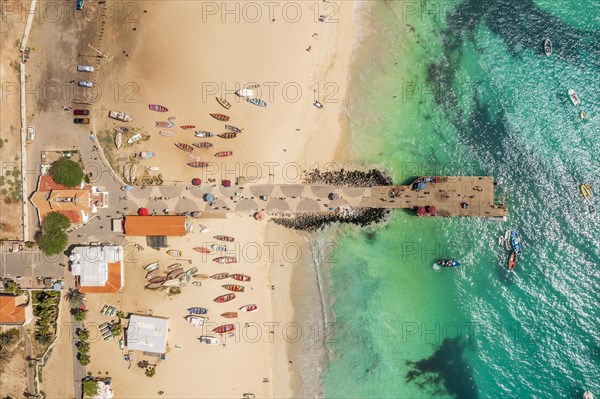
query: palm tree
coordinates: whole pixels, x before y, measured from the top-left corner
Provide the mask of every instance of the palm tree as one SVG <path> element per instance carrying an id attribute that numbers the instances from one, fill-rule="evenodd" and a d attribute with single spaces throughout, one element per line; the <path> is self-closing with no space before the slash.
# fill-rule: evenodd
<path id="1" fill-rule="evenodd" d="M 40 344 L 43 345 L 49 345 L 52 341 L 52 336 L 48 333 L 37 333 L 35 336 L 36 341 Z"/>
<path id="2" fill-rule="evenodd" d="M 85 294 L 80 292 L 77 288 L 70 288 L 65 297 L 71 304 L 72 307 L 77 308 L 81 307 L 84 304 L 85 300 Z"/>
<path id="3" fill-rule="evenodd" d="M 4 366 L 9 362 L 11 353 L 8 347 L 3 345 L 0 345 L 0 366 Z"/>

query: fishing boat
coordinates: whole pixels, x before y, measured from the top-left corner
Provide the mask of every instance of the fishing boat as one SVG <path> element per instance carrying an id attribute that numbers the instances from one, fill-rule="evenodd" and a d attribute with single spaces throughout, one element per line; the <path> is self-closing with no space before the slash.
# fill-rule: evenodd
<path id="1" fill-rule="evenodd" d="M 551 40 L 548 38 L 547 37 L 544 41 L 544 51 L 546 55 L 546 56 L 550 56 L 552 54 L 553 48 Z"/>
<path id="2" fill-rule="evenodd" d="M 195 162 L 190 162 L 186 164 L 189 166 L 195 168 L 203 168 L 208 166 L 209 164 L 208 162 L 194 161 Z"/>
<path id="3" fill-rule="evenodd" d="M 236 318 L 238 317 L 238 313 L 236 312 L 226 312 L 221 314 L 221 317 L 226 318 Z"/>
<path id="4" fill-rule="evenodd" d="M 116 132 L 121 132 L 122 134 L 126 134 L 130 132 L 130 129 L 126 127 L 122 126 L 116 126 L 112 129 Z"/>
<path id="5" fill-rule="evenodd" d="M 513 251 L 509 258 L 507 266 L 508 270 L 512 270 L 515 268 L 517 261 L 517 256 L 516 252 Z"/>
<path id="6" fill-rule="evenodd" d="M 220 97 L 215 97 L 216 100 L 220 105 L 226 109 L 230 109 L 231 108 L 231 104 L 225 99 Z"/>
<path id="7" fill-rule="evenodd" d="M 521 238 L 520 234 L 516 231 L 512 231 L 511 234 L 511 244 L 517 256 L 522 256 L 522 247 Z"/>
<path id="8" fill-rule="evenodd" d="M 212 113 L 209 115 L 216 119 L 220 121 L 226 122 L 230 120 L 230 117 L 226 115 L 218 113 Z"/>
<path id="9" fill-rule="evenodd" d="M 155 104 L 149 104 L 149 109 L 153 111 L 160 112 L 167 112 L 168 110 L 167 108 L 161 105 Z"/>
<path id="10" fill-rule="evenodd" d="M 251 276 L 246 275 L 237 273 L 235 274 L 231 274 L 230 277 L 238 281 L 247 282 L 251 281 Z"/>
<path id="11" fill-rule="evenodd" d="M 248 88 L 243 88 L 245 89 L 241 89 L 235 92 L 236 95 L 240 97 L 251 97 L 254 95 L 254 91 L 252 89 Z"/>
<path id="12" fill-rule="evenodd" d="M 229 273 L 220 273 L 212 275 L 209 277 L 213 279 L 220 280 L 225 279 L 229 277 Z"/>
<path id="13" fill-rule="evenodd" d="M 571 100 L 574 106 L 577 107 L 580 105 L 580 101 L 574 89 L 569 89 L 568 92 L 569 97 Z"/>
<path id="14" fill-rule="evenodd" d="M 501 235 L 498 239 L 498 245 L 501 246 L 502 246 L 504 239 L 503 235 L 502 237 Z"/>
<path id="15" fill-rule="evenodd" d="M 119 120 L 125 122 L 129 122 L 133 120 L 133 118 L 129 115 L 125 113 L 117 111 L 109 111 L 109 117 L 113 119 Z"/>
<path id="16" fill-rule="evenodd" d="M 145 288 L 150 289 L 157 289 L 163 286 L 165 284 L 162 282 L 153 282 L 146 285 Z"/>
<path id="17" fill-rule="evenodd" d="M 257 305 L 255 304 L 247 304 L 249 305 L 245 305 L 239 308 L 240 311 L 247 312 L 253 312 L 257 310 Z"/>
<path id="18" fill-rule="evenodd" d="M 240 129 L 235 126 L 226 124 L 225 127 L 225 129 L 230 131 L 233 132 L 238 133 L 242 133 L 242 129 Z"/>
<path id="19" fill-rule="evenodd" d="M 218 236 L 214 236 L 214 239 L 221 241 L 228 242 L 234 242 L 235 240 L 235 238 L 230 236 L 222 235 L 216 235 Z"/>
<path id="20" fill-rule="evenodd" d="M 256 98 L 246 98 L 247 101 L 252 104 L 261 107 L 266 107 L 267 105 L 266 101 Z"/>
<path id="21" fill-rule="evenodd" d="M 203 233 L 209 233 L 211 230 L 211 228 L 206 226 L 199 225 L 200 231 L 198 232 Z"/>
<path id="22" fill-rule="evenodd" d="M 189 313 L 194 314 L 200 315 L 209 313 L 207 312 L 209 311 L 205 308 L 199 307 L 193 307 L 187 309 Z"/>
<path id="23" fill-rule="evenodd" d="M 195 137 L 204 138 L 210 138 L 214 136 L 213 133 L 207 131 L 203 131 L 197 130 L 199 131 L 195 131 Z"/>
<path id="24" fill-rule="evenodd" d="M 142 135 L 139 133 L 136 134 L 129 138 L 127 142 L 130 144 L 132 144 L 138 141 L 142 138 Z"/>
<path id="25" fill-rule="evenodd" d="M 195 142 L 197 143 L 193 143 L 193 146 L 203 149 L 207 149 L 212 147 L 213 145 L 212 143 L 208 142 Z"/>
<path id="26" fill-rule="evenodd" d="M 177 250 L 171 249 L 166 252 L 167 254 L 174 257 L 178 257 L 182 256 L 182 252 L 181 250 Z"/>
<path id="27" fill-rule="evenodd" d="M 235 328 L 234 324 L 227 324 L 218 327 L 212 330 L 213 332 L 217 333 L 222 334 L 233 331 Z"/>
<path id="28" fill-rule="evenodd" d="M 181 125 L 180 128 L 184 130 L 191 130 L 195 128 L 197 126 L 193 125 Z"/>
<path id="29" fill-rule="evenodd" d="M 436 262 L 435 265 L 439 266 L 444 267 L 452 268 L 460 266 L 460 264 L 458 261 L 452 260 L 444 259 Z"/>
<path id="30" fill-rule="evenodd" d="M 170 128 L 174 127 L 174 123 L 171 121 L 155 121 L 155 127 L 162 128 Z"/>
<path id="31" fill-rule="evenodd" d="M 167 280 L 167 277 L 165 276 L 158 276 L 149 280 L 149 283 L 162 283 Z"/>
<path id="32" fill-rule="evenodd" d="M 224 139 L 230 139 L 235 138 L 237 137 L 237 133 L 233 132 L 225 132 L 227 133 L 218 134 L 217 136 Z"/>
<path id="33" fill-rule="evenodd" d="M 158 268 L 151 271 L 146 274 L 146 279 L 151 279 L 157 276 L 161 273 L 161 270 Z"/>
<path id="34" fill-rule="evenodd" d="M 149 171 L 153 171 L 151 172 L 159 171 L 160 168 L 157 166 L 151 166 L 146 169 Z"/>
<path id="35" fill-rule="evenodd" d="M 135 153 L 135 157 L 139 159 L 147 159 L 151 158 L 155 156 L 155 153 L 147 151 L 139 151 Z"/>
<path id="36" fill-rule="evenodd" d="M 185 318 L 189 323 L 196 327 L 202 326 L 207 319 L 207 318 L 200 316 L 192 315 L 189 315 L 185 316 Z"/>
<path id="37" fill-rule="evenodd" d="M 583 196 L 586 200 L 591 197 L 592 193 L 592 186 L 589 184 L 585 183 L 580 185 L 580 191 Z"/>
<path id="38" fill-rule="evenodd" d="M 181 265 L 181 263 L 176 263 L 169 265 L 167 268 L 168 271 L 170 271 L 180 267 Z"/>
<path id="39" fill-rule="evenodd" d="M 161 130 L 160 132 L 159 130 L 159 135 L 160 135 L 164 137 L 171 137 L 175 135 L 175 132 L 163 130 Z"/>
<path id="40" fill-rule="evenodd" d="M 230 284 L 224 284 L 226 285 L 222 285 L 222 287 L 230 291 L 235 292 L 243 292 L 245 291 L 245 287 L 240 285 Z"/>
<path id="41" fill-rule="evenodd" d="M 222 295 L 214 299 L 214 302 L 219 303 L 224 303 L 232 300 L 236 297 L 234 293 L 230 293 L 228 294 Z"/>
<path id="42" fill-rule="evenodd" d="M 505 231 L 504 240 L 505 247 L 507 250 L 511 250 L 510 238 L 510 234 L 511 234 L 510 230 Z"/>
<path id="43" fill-rule="evenodd" d="M 201 336 L 197 339 L 202 343 L 210 345 L 218 345 L 220 344 L 220 340 L 218 338 L 210 336 Z"/>
<path id="44" fill-rule="evenodd" d="M 162 286 L 169 287 L 175 287 L 180 285 L 180 280 L 178 279 L 168 279 L 162 283 Z"/>
<path id="45" fill-rule="evenodd" d="M 230 257 L 224 256 L 222 257 L 218 257 L 212 260 L 214 261 L 214 262 L 222 264 L 228 264 L 237 263 L 237 258 L 235 257 Z"/>
<path id="46" fill-rule="evenodd" d="M 209 276 L 205 274 L 194 274 L 193 277 L 194 279 L 199 280 L 205 280 L 209 278 Z"/>
<path id="47" fill-rule="evenodd" d="M 169 279 L 173 279 L 178 277 L 180 273 L 184 273 L 184 268 L 183 270 L 182 266 L 171 271 L 167 274 L 167 278 Z"/>
<path id="48" fill-rule="evenodd" d="M 585 111 L 582 110 L 579 115 L 580 117 L 580 119 L 586 119 L 587 115 Z"/>
<path id="49" fill-rule="evenodd" d="M 193 151 L 193 147 L 187 144 L 183 143 L 175 143 L 176 147 L 186 152 L 191 152 Z"/>
<path id="50" fill-rule="evenodd" d="M 193 267 L 187 270 L 186 270 L 185 274 L 189 276 L 191 276 L 198 272 L 198 267 Z"/>
<path id="51" fill-rule="evenodd" d="M 193 281 L 192 284 L 193 285 L 197 287 L 199 287 L 203 284 L 199 281 Z"/>
<path id="52" fill-rule="evenodd" d="M 154 262 L 149 264 L 144 267 L 144 270 L 149 271 L 155 270 L 156 269 L 160 267 L 160 263 L 158 262 Z"/>
<path id="53" fill-rule="evenodd" d="M 193 161 L 200 161 L 201 159 L 202 158 L 198 155 L 194 155 L 190 154 L 188 156 L 188 160 Z"/>
<path id="54" fill-rule="evenodd" d="M 219 251 L 223 252 L 228 250 L 227 249 L 226 245 L 214 244 L 212 244 L 211 247 L 212 250 L 215 251 Z"/>
<path id="55" fill-rule="evenodd" d="M 233 155 L 233 151 L 220 151 L 222 152 L 218 152 L 213 156 L 218 157 L 227 157 Z"/>
<path id="56" fill-rule="evenodd" d="M 211 249 L 204 247 L 195 247 L 192 249 L 200 253 L 210 253 L 212 252 Z"/>
<path id="57" fill-rule="evenodd" d="M 122 132 L 119 131 L 115 133 L 114 141 L 115 145 L 115 146 L 117 150 L 121 148 L 122 144 L 122 138 L 123 136 Z"/>

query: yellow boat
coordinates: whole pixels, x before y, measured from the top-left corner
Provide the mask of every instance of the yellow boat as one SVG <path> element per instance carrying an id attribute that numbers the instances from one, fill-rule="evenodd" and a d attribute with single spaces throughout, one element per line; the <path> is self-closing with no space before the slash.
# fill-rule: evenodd
<path id="1" fill-rule="evenodd" d="M 174 257 L 178 257 L 182 256 L 182 251 L 180 250 L 169 250 L 168 249 L 167 254 Z"/>
<path id="2" fill-rule="evenodd" d="M 580 189 L 582 196 L 583 194 L 584 199 L 587 199 L 592 196 L 592 188 L 590 184 L 585 183 L 580 185 Z"/>

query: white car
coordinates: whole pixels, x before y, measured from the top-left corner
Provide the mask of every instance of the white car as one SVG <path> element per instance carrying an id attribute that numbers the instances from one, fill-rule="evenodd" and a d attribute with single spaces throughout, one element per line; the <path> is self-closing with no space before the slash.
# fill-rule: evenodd
<path id="1" fill-rule="evenodd" d="M 90 88 L 93 87 L 93 83 L 88 81 L 80 80 L 78 83 L 79 86 L 84 87 Z"/>
<path id="2" fill-rule="evenodd" d="M 36 138 L 35 137 L 36 131 L 34 126 L 29 126 L 27 132 L 27 140 L 32 141 Z"/>
<path id="3" fill-rule="evenodd" d="M 93 66 L 79 65 L 78 64 L 77 71 L 80 72 L 88 72 L 92 73 L 95 70 Z"/>

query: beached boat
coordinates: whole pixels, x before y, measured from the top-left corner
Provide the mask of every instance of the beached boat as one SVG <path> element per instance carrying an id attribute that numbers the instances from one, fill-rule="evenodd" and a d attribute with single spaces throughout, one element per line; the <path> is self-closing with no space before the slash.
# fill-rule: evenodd
<path id="1" fill-rule="evenodd" d="M 512 231 L 511 234 L 511 244 L 513 249 L 516 253 L 518 256 L 522 256 L 522 247 L 521 238 L 520 234 L 516 231 Z"/>
<path id="2" fill-rule="evenodd" d="M 211 247 L 212 250 L 215 251 L 219 251 L 223 252 L 228 250 L 227 249 L 226 245 L 214 244 L 212 244 Z"/>
<path id="3" fill-rule="evenodd" d="M 194 267 L 190 268 L 191 269 L 186 270 L 185 274 L 191 276 L 198 272 L 198 267 Z"/>
<path id="4" fill-rule="evenodd" d="M 212 330 L 215 333 L 223 334 L 235 330 L 235 328 L 234 324 L 227 324 L 218 327 Z"/>
<path id="5" fill-rule="evenodd" d="M 211 228 L 206 226 L 199 225 L 198 227 L 200 228 L 199 232 L 202 233 L 209 233 L 211 230 Z"/>
<path id="6" fill-rule="evenodd" d="M 169 131 L 161 130 L 160 132 L 159 130 L 159 135 L 163 136 L 164 137 L 171 137 L 175 135 L 175 133 L 171 131 Z"/>
<path id="7" fill-rule="evenodd" d="M 117 150 L 121 148 L 122 144 L 122 139 L 123 135 L 122 132 L 116 132 L 115 134 L 114 143 L 115 141 L 115 146 Z"/>
<path id="8" fill-rule="evenodd" d="M 200 253 L 210 253 L 212 252 L 211 249 L 204 247 L 195 247 L 192 249 Z"/>
<path id="9" fill-rule="evenodd" d="M 246 275 L 237 273 L 235 274 L 231 274 L 230 277 L 238 281 L 247 282 L 251 281 L 251 276 Z"/>
<path id="10" fill-rule="evenodd" d="M 247 304 L 249 305 L 245 305 L 239 308 L 240 311 L 247 312 L 253 312 L 257 310 L 257 305 L 255 304 Z"/>
<path id="11" fill-rule="evenodd" d="M 208 309 L 201 307 L 193 307 L 187 309 L 189 313 L 194 314 L 200 315 L 209 313 L 208 312 Z"/>
<path id="12" fill-rule="evenodd" d="M 188 160 L 193 161 L 200 161 L 201 159 L 202 158 L 198 155 L 189 154 L 188 156 Z"/>
<path id="13" fill-rule="evenodd" d="M 183 268 L 181 267 L 179 268 L 177 268 L 171 271 L 167 274 L 167 279 L 173 279 L 178 278 L 181 273 L 185 273 Z"/>
<path id="14" fill-rule="evenodd" d="M 208 162 L 194 161 L 195 162 L 190 162 L 186 164 L 189 166 L 195 168 L 203 168 L 208 166 L 209 164 Z"/>
<path id="15" fill-rule="evenodd" d="M 225 132 L 227 133 L 218 134 L 217 136 L 224 139 L 230 139 L 235 138 L 237 137 L 237 133 L 233 132 Z"/>
<path id="16" fill-rule="evenodd" d="M 146 285 L 145 288 L 150 289 L 157 289 L 163 286 L 164 283 L 162 282 L 153 282 Z"/>
<path id="17" fill-rule="evenodd" d="M 202 326 L 207 319 L 207 318 L 200 316 L 192 315 L 189 315 L 185 316 L 185 318 L 189 323 L 196 327 Z"/>
<path id="18" fill-rule="evenodd" d="M 511 250 L 510 241 L 510 234 L 511 234 L 510 230 L 505 231 L 504 240 L 505 247 L 507 250 Z"/>
<path id="19" fill-rule="evenodd" d="M 226 109 L 230 109 L 231 108 L 231 104 L 225 99 L 220 97 L 215 97 L 216 100 L 220 105 Z"/>
<path id="20" fill-rule="evenodd" d="M 162 128 L 170 128 L 174 127 L 174 123 L 171 121 L 155 121 L 155 127 Z"/>
<path id="21" fill-rule="evenodd" d="M 243 292 L 245 291 L 245 287 L 240 285 L 232 284 L 224 284 L 226 285 L 222 285 L 222 287 L 230 291 L 235 292 Z"/>
<path id="22" fill-rule="evenodd" d="M 202 138 L 211 138 L 214 136 L 213 133 L 206 131 L 202 131 L 198 130 L 196 131 L 195 132 L 195 137 Z"/>
<path id="23" fill-rule="evenodd" d="M 193 151 L 193 147 L 185 143 L 175 143 L 175 146 L 180 149 L 186 152 L 191 152 Z"/>
<path id="24" fill-rule="evenodd" d="M 220 151 L 222 152 L 218 152 L 213 156 L 218 157 L 227 157 L 233 155 L 233 151 Z"/>
<path id="25" fill-rule="evenodd" d="M 129 122 L 133 120 L 133 118 L 129 115 L 125 113 L 117 111 L 109 111 L 109 117 L 113 119 L 119 120 L 125 122 Z"/>
<path id="26" fill-rule="evenodd" d="M 176 279 L 169 279 L 163 282 L 162 285 L 162 286 L 169 287 L 175 287 L 180 285 L 180 280 L 175 278 Z"/>
<path id="27" fill-rule="evenodd" d="M 516 252 L 513 251 L 509 258 L 507 266 L 508 270 L 512 270 L 515 268 L 517 261 L 517 256 Z"/>
<path id="28" fill-rule="evenodd" d="M 551 40 L 548 38 L 547 37 L 544 41 L 544 51 L 546 55 L 546 56 L 550 56 L 552 54 L 553 48 Z"/>
<path id="29" fill-rule="evenodd" d="M 237 128 L 236 126 L 225 124 L 225 129 L 230 131 L 233 132 L 238 133 L 242 133 L 242 129 Z"/>
<path id="30" fill-rule="evenodd" d="M 173 276 L 172 277 L 172 278 L 181 280 L 186 277 L 186 275 L 185 271 L 181 270 L 183 271 L 181 271 Z"/>
<path id="31" fill-rule="evenodd" d="M 160 267 L 160 263 L 158 262 L 154 262 L 149 264 L 144 267 L 144 270 L 149 271 L 155 270 L 156 269 Z"/>
<path id="32" fill-rule="evenodd" d="M 199 280 L 205 280 L 209 278 L 209 276 L 205 274 L 194 274 L 193 277 L 194 279 Z"/>
<path id="33" fill-rule="evenodd" d="M 212 275 L 209 277 L 213 279 L 220 280 L 225 279 L 229 277 L 229 273 L 218 273 L 216 274 Z"/>
<path id="34" fill-rule="evenodd" d="M 139 132 L 128 139 L 127 142 L 130 144 L 132 144 L 138 141 L 142 138 L 142 136 Z"/>
<path id="35" fill-rule="evenodd" d="M 137 173 L 137 166 L 132 163 L 128 163 L 123 166 L 123 174 L 125 181 L 129 183 L 133 183 L 135 181 Z"/>
<path id="36" fill-rule="evenodd" d="M 182 256 L 182 252 L 181 250 L 177 250 L 171 249 L 166 252 L 167 254 L 174 257 L 178 257 Z"/>
<path id="37" fill-rule="evenodd" d="M 191 130 L 195 128 L 197 126 L 193 125 L 181 125 L 180 128 L 184 130 Z"/>
<path id="38" fill-rule="evenodd" d="M 458 261 L 452 260 L 444 259 L 436 262 L 435 265 L 438 266 L 452 268 L 460 266 L 460 264 Z"/>
<path id="39" fill-rule="evenodd" d="M 209 142 L 195 142 L 197 143 L 193 143 L 193 146 L 203 149 L 207 149 L 213 147 L 213 144 Z"/>
<path id="40" fill-rule="evenodd" d="M 228 264 L 237 263 L 237 258 L 235 257 L 230 257 L 224 256 L 222 257 L 218 257 L 212 260 L 214 261 L 214 262 L 222 264 Z"/>
<path id="41" fill-rule="evenodd" d="M 169 265 L 167 268 L 168 271 L 170 271 L 180 267 L 181 265 L 181 263 L 176 263 Z"/>
<path id="42" fill-rule="evenodd" d="M 218 338 L 210 336 L 201 336 L 197 339 L 201 342 L 200 343 L 211 345 L 218 345 L 220 344 L 220 340 Z"/>
<path id="43" fill-rule="evenodd" d="M 252 89 L 248 88 L 243 88 L 245 89 L 241 89 L 235 92 L 236 95 L 240 97 L 250 97 L 254 96 L 254 92 Z"/>
<path id="44" fill-rule="evenodd" d="M 203 286 L 201 285 L 203 284 L 199 281 L 193 281 L 192 284 L 193 285 L 197 287 Z"/>
<path id="45" fill-rule="evenodd" d="M 247 102 L 260 107 L 266 107 L 267 105 L 266 101 L 256 98 L 246 98 Z"/>
<path id="46" fill-rule="evenodd" d="M 574 106 L 577 107 L 580 105 L 580 101 L 574 89 L 569 89 L 568 92 L 569 97 L 571 100 Z"/>
<path id="47" fill-rule="evenodd" d="M 235 299 L 236 295 L 234 293 L 230 293 L 228 294 L 222 295 L 214 299 L 214 302 L 219 303 L 224 303 L 232 300 Z"/>
<path id="48" fill-rule="evenodd" d="M 161 105 L 155 104 L 149 104 L 149 109 L 153 111 L 160 112 L 167 112 L 168 110 L 167 108 Z"/>
<path id="49" fill-rule="evenodd" d="M 216 235 L 218 236 L 214 236 L 214 239 L 221 241 L 228 242 L 234 242 L 235 240 L 235 238 L 230 236 L 222 235 Z"/>
<path id="50" fill-rule="evenodd" d="M 146 275 L 146 279 L 151 279 L 161 274 L 161 270 L 158 268 L 148 272 Z"/>
<path id="51" fill-rule="evenodd" d="M 236 318 L 238 317 L 238 313 L 236 312 L 226 312 L 221 314 L 221 317 L 226 318 Z"/>
<path id="52" fill-rule="evenodd" d="M 128 134 L 130 132 L 130 128 L 129 128 L 122 126 L 116 126 L 112 129 L 116 132 L 121 132 L 123 134 Z"/>
<path id="53" fill-rule="evenodd" d="M 149 280 L 149 283 L 162 283 L 167 280 L 167 277 L 165 276 L 158 276 Z"/>
<path id="54" fill-rule="evenodd" d="M 585 200 L 591 197 L 592 195 L 592 186 L 589 184 L 585 183 L 580 185 L 580 191 Z"/>
<path id="55" fill-rule="evenodd" d="M 230 120 L 230 117 L 226 115 L 218 113 L 211 113 L 210 116 L 220 121 L 226 122 Z"/>
<path id="56" fill-rule="evenodd" d="M 147 159 L 151 158 L 155 156 L 155 153 L 147 151 L 139 151 L 135 153 L 135 157 L 139 159 Z"/>
<path id="57" fill-rule="evenodd" d="M 149 171 L 153 171 L 151 172 L 159 171 L 160 168 L 157 166 L 151 166 L 146 169 Z"/>

